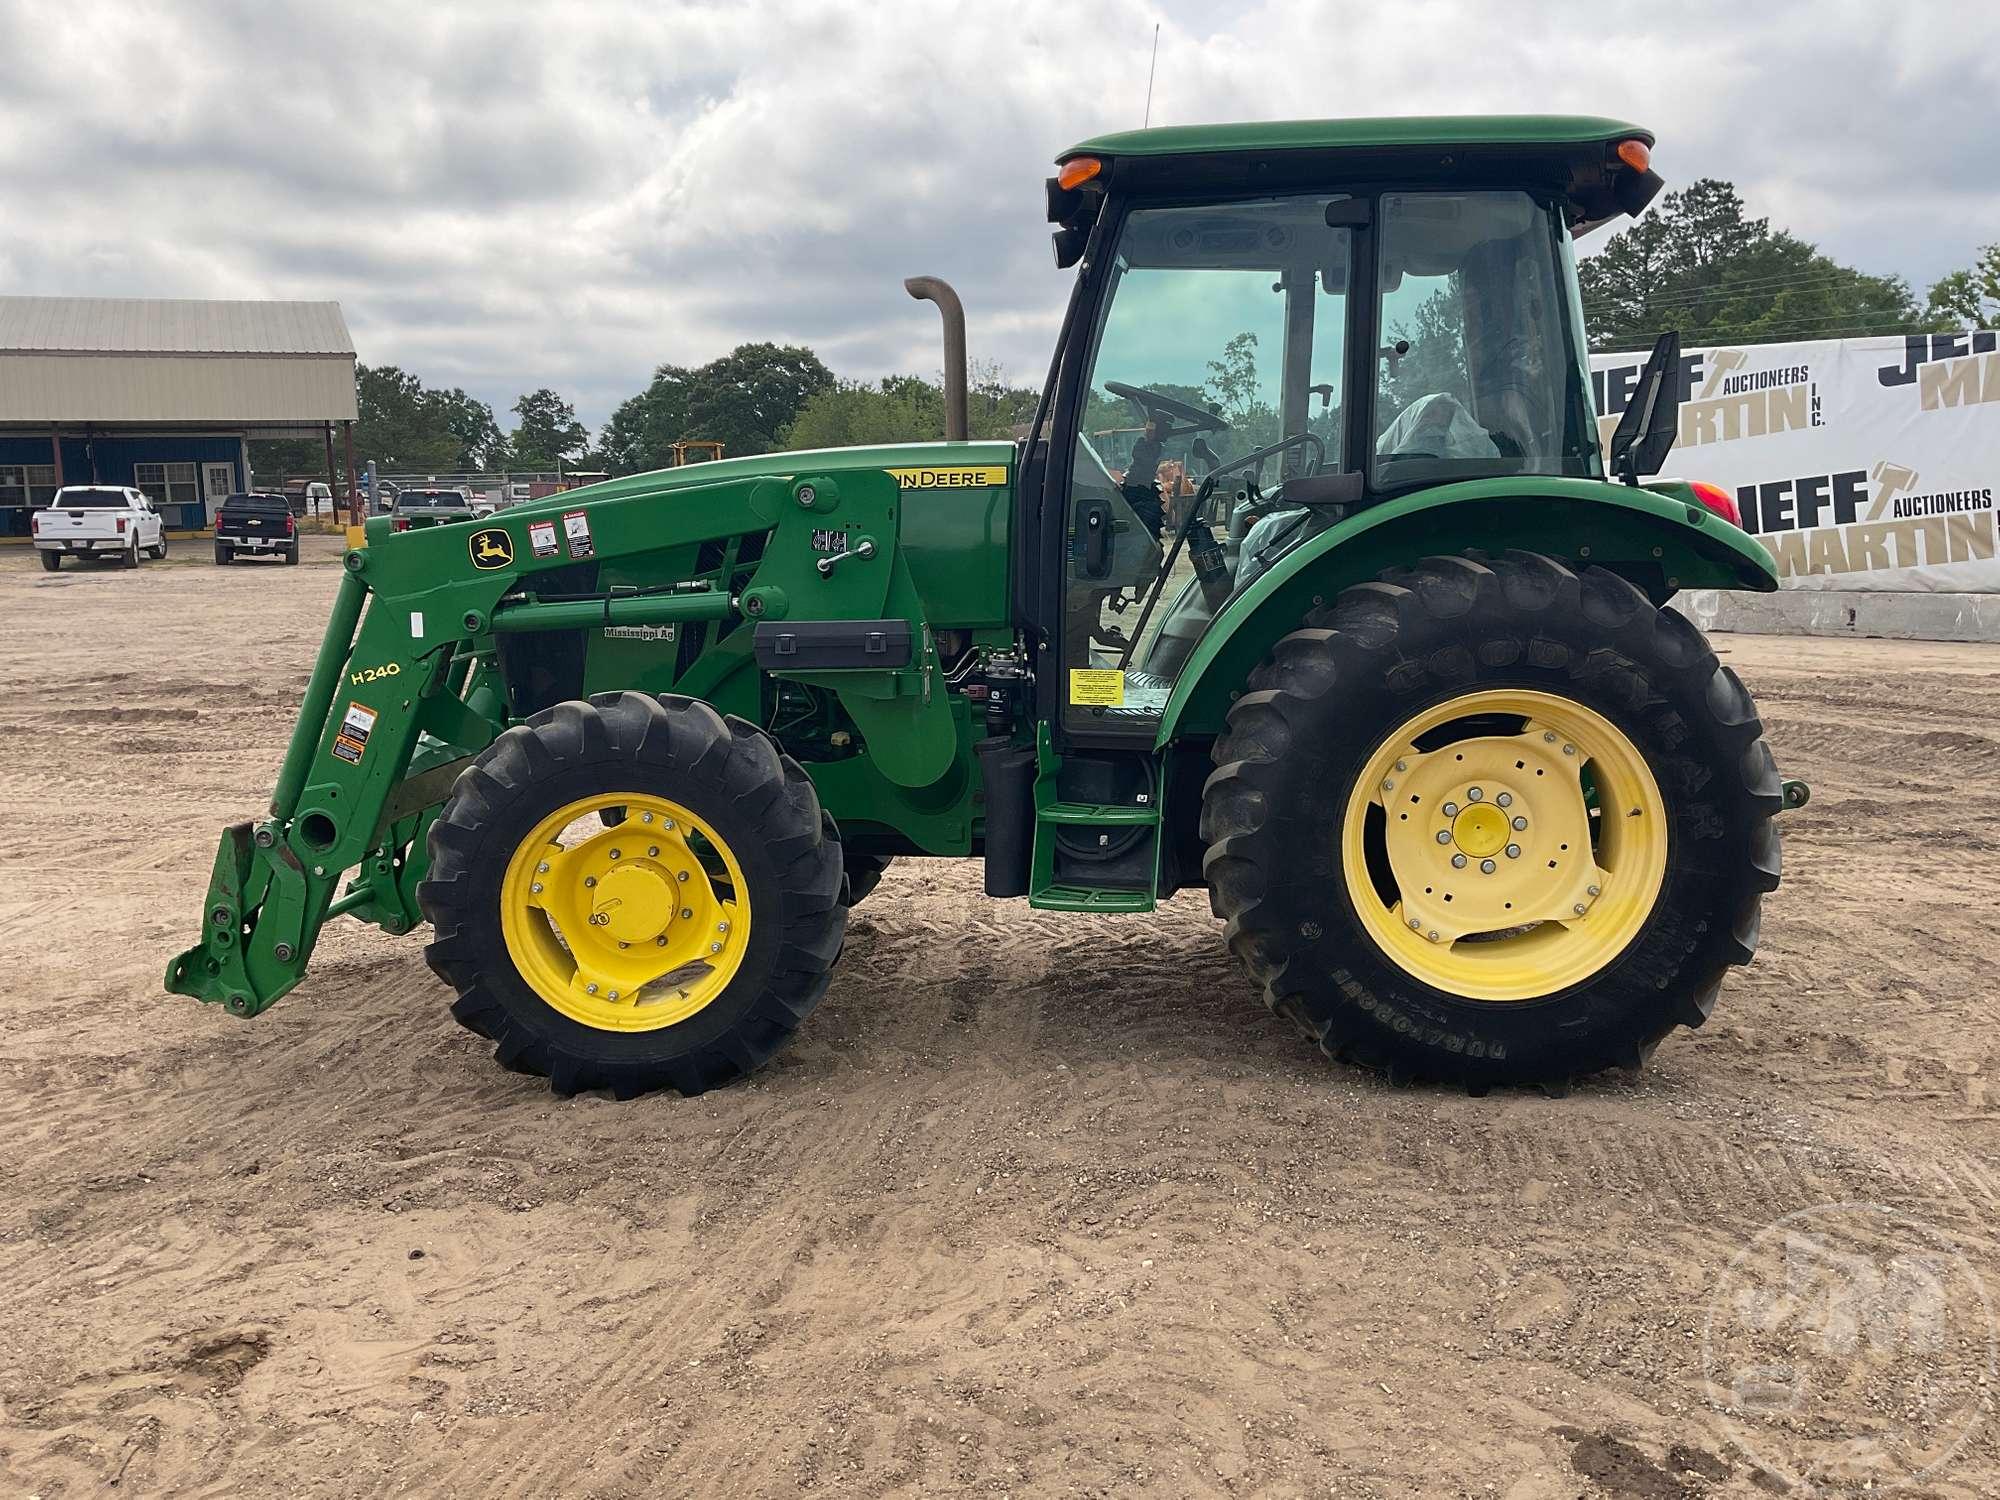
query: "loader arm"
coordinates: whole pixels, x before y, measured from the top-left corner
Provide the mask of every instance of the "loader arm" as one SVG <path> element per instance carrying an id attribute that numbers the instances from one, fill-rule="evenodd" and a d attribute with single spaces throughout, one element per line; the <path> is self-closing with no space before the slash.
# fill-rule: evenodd
<path id="1" fill-rule="evenodd" d="M 535 679 L 560 652 L 521 655 L 514 644 L 535 637 L 578 644 L 611 631 L 673 633 L 690 625 L 901 618 L 922 644 L 904 669 L 773 675 L 826 684 L 885 748 L 878 770 L 918 786 L 950 767 L 958 745 L 921 606 L 898 548 L 898 485 L 886 471 L 870 469 L 834 474 L 721 476 L 713 483 L 657 489 L 621 484 L 597 500 L 580 491 L 473 525 L 394 532 L 391 517 L 369 521 L 366 546 L 346 553 L 343 577 L 265 818 L 225 829 L 209 884 L 201 939 L 168 966 L 166 988 L 250 1016 L 266 1008 L 300 981 L 326 920 L 345 913 L 402 934 L 420 923 L 415 894 L 429 867 L 426 833 L 462 772 L 496 737 L 549 702 L 587 692 L 580 669 L 566 682 Z M 744 628 L 685 666 L 671 646 L 657 648 L 648 688 L 699 689 L 752 712 L 760 685 Z M 508 661 L 531 666 L 512 681 Z M 818 565 L 838 545 L 838 565 Z"/>

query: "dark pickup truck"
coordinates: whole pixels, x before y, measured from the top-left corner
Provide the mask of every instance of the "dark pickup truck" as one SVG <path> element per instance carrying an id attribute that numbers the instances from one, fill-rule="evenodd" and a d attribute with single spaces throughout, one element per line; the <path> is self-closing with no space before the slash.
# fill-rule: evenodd
<path id="1" fill-rule="evenodd" d="M 214 544 L 216 565 L 227 565 L 239 555 L 281 556 L 287 565 L 297 565 L 299 554 L 296 522 L 286 495 L 273 493 L 240 493 L 227 496 L 216 513 Z"/>

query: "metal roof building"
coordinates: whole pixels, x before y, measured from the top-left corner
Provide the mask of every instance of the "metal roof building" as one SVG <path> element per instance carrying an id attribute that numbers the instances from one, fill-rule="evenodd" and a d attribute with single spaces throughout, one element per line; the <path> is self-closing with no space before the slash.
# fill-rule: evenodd
<path id="1" fill-rule="evenodd" d="M 251 483 L 247 446 L 249 438 L 325 438 L 331 470 L 333 425 L 356 421 L 355 351 L 337 302 L 217 301 L 0 296 L 0 534 L 25 534 L 30 509 L 47 501 L 62 483 L 130 484 L 149 492 L 178 526 L 204 525 L 216 500 Z"/>

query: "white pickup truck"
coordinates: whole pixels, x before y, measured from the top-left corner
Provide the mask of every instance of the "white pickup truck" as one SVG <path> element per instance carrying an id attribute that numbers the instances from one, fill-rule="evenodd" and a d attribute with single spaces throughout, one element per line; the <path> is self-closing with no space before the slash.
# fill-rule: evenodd
<path id="1" fill-rule="evenodd" d="M 166 558 L 168 547 L 163 521 L 149 497 L 133 487 L 93 486 L 66 486 L 57 491 L 50 505 L 32 514 L 33 541 L 46 571 L 58 571 L 65 556 L 118 559 L 124 567 L 137 568 L 142 552 L 157 560 Z"/>

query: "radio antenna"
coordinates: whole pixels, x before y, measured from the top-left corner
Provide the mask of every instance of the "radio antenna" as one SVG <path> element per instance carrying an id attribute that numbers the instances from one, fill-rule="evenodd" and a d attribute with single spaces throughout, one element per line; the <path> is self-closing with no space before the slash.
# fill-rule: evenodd
<path id="1" fill-rule="evenodd" d="M 1159 34 L 1159 24 L 1156 22 L 1152 48 L 1152 54 L 1149 69 L 1148 84 L 1144 116 L 1142 123 L 1142 128 L 1150 125 L 1150 105 L 1153 91 Z"/>

